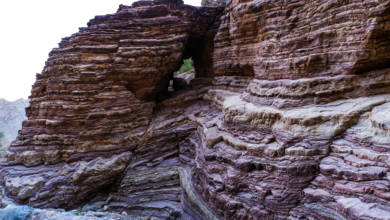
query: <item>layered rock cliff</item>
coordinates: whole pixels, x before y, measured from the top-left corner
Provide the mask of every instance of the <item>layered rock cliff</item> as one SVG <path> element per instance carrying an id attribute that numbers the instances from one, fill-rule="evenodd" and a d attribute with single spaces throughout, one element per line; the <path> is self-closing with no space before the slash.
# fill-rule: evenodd
<path id="1" fill-rule="evenodd" d="M 28 119 L 7 154 L 7 162 L 1 165 L 1 182 L 7 195 L 19 203 L 41 208 L 77 208 L 112 211 L 142 218 L 169 219 L 390 219 L 390 16 L 390 0 L 310 1 L 204 1 L 204 6 L 199 8 L 185 5 L 178 0 L 138 1 L 131 6 L 121 6 L 116 14 L 97 17 L 78 33 L 66 38 L 51 53 L 43 72 L 37 76 L 27 111 Z M 170 81 L 184 59 L 190 57 L 194 60 L 196 78 L 179 90 L 169 89 Z"/>

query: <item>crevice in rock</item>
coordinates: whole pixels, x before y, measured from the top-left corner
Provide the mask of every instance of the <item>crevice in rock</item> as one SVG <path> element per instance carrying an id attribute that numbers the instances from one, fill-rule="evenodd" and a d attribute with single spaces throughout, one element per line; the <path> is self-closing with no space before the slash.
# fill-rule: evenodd
<path id="1" fill-rule="evenodd" d="M 204 36 L 190 36 L 190 38 L 189 38 L 183 54 L 183 58 L 186 59 L 192 57 L 196 74 L 195 76 L 198 77 L 211 77 L 213 74 L 212 68 L 213 62 L 212 63 L 213 47 L 213 40 L 208 38 Z"/>
<path id="2" fill-rule="evenodd" d="M 172 97 L 172 95 L 181 90 L 189 88 L 190 81 L 194 78 L 195 78 L 195 72 L 197 72 L 193 69 L 183 72 L 178 72 L 183 70 L 181 69 L 184 68 L 186 59 L 183 58 L 183 59 L 179 68 L 170 75 L 168 87 L 165 91 L 163 91 L 159 94 L 157 98 L 157 102 L 160 102 L 167 99 Z M 191 56 L 190 58 L 186 60 L 190 60 L 191 64 L 189 65 L 193 66 L 193 62 Z"/>
<path id="3" fill-rule="evenodd" d="M 180 90 L 185 89 L 189 87 L 189 82 L 192 80 L 190 79 L 199 77 L 208 78 L 213 76 L 212 66 L 213 64 L 212 60 L 213 50 L 213 40 L 207 37 L 203 36 L 199 36 L 198 37 L 199 33 L 189 33 L 196 36 L 190 36 L 187 41 L 185 47 L 180 64 L 175 70 L 168 74 L 169 80 L 162 82 L 164 84 L 163 88 L 165 88 L 159 92 L 156 99 L 157 102 L 160 102 L 169 98 L 176 92 Z M 191 59 L 193 63 L 194 69 L 193 73 L 187 73 L 194 76 L 188 76 L 182 77 L 173 75 L 180 69 L 183 64 L 185 59 Z"/>

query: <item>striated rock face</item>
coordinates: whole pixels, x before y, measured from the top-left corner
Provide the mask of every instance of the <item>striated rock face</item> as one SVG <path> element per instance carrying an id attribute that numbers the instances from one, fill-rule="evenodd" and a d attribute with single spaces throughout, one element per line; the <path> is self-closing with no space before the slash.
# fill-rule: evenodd
<path id="1" fill-rule="evenodd" d="M 162 1 L 139 1 L 130 6 L 120 6 L 118 12 L 112 15 L 99 16 L 89 22 L 87 28 L 81 28 L 80 32 L 62 40 L 58 47 L 51 52 L 43 72 L 37 75 L 37 80 L 33 87 L 27 112 L 28 120 L 23 122 L 23 127 L 17 139 L 9 149 L 7 166 L 2 171 L 2 182 L 10 195 L 20 203 L 42 208 L 57 207 L 69 209 L 79 207 L 104 191 L 118 193 L 110 196 L 110 209 L 123 209 L 146 216 L 177 217 L 182 214 L 181 201 L 182 190 L 178 173 L 180 165 L 178 143 L 196 129 L 195 125 L 189 126 L 185 120 L 169 130 L 164 125 L 163 118 L 157 118 L 158 101 L 169 97 L 168 90 L 169 82 L 185 58 L 192 57 L 199 77 L 206 77 L 212 74 L 213 38 L 217 30 L 222 8 L 197 8 L 185 5 L 180 1 Z M 161 179 L 155 177 L 154 173 L 159 173 L 161 169 L 168 172 L 167 176 L 162 175 Z M 157 184 L 145 185 L 152 177 Z M 140 171 L 146 169 L 149 173 L 144 176 Z M 136 179 L 141 175 L 144 180 Z M 133 204 L 126 203 L 133 200 Z"/>
<path id="2" fill-rule="evenodd" d="M 221 1 L 203 1 L 204 7 L 187 6 L 178 1 L 137 1 L 131 7 L 121 6 L 116 14 L 94 18 L 85 29 L 61 42 L 59 48 L 53 50 L 43 72 L 37 76 L 27 111 L 28 119 L 7 154 L 7 162 L 1 165 L 0 181 L 7 195 L 19 203 L 41 208 L 81 208 L 87 211 L 112 211 L 141 218 L 170 219 L 390 219 L 390 0 L 338 1 L 229 1 L 225 3 Z M 196 73 L 188 86 L 173 86 L 182 90 L 168 91 L 169 83 L 184 58 L 193 57 Z"/>
<path id="3" fill-rule="evenodd" d="M 390 67 L 388 52 L 389 51 L 388 36 L 389 32 L 388 1 L 313 1 L 309 3 L 301 1 L 230 1 L 226 9 L 226 13 L 221 19 L 221 25 L 215 40 L 214 69 L 216 75 L 250 75 L 254 77 L 248 88 L 248 99 L 259 104 L 273 105 L 277 107 L 285 107 L 298 106 L 303 104 L 324 103 L 338 99 L 386 93 L 386 73 L 374 71 Z"/>

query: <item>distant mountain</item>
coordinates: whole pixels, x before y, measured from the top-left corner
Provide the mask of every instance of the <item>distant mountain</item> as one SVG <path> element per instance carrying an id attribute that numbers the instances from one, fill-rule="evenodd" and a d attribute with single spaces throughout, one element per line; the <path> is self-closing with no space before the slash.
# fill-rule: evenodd
<path id="1" fill-rule="evenodd" d="M 25 109 L 28 105 L 28 100 L 22 99 L 17 100 L 13 102 L 10 102 L 0 98 L 0 132 L 5 134 L 3 138 L 2 138 L 0 143 L 3 147 L 9 145 L 16 137 L 20 128 L 21 128 L 23 120 L 27 119 L 26 118 Z"/>

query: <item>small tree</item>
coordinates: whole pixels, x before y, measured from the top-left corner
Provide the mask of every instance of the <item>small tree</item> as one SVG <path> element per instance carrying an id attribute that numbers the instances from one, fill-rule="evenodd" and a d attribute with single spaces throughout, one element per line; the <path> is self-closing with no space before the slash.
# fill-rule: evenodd
<path id="1" fill-rule="evenodd" d="M 2 146 L 1 141 L 4 136 L 4 135 L 1 131 L 0 134 L 0 148 Z"/>
<path id="2" fill-rule="evenodd" d="M 174 73 L 174 76 L 177 76 L 178 75 L 194 69 L 192 58 L 189 58 L 184 60 L 182 65 L 179 70 Z"/>

